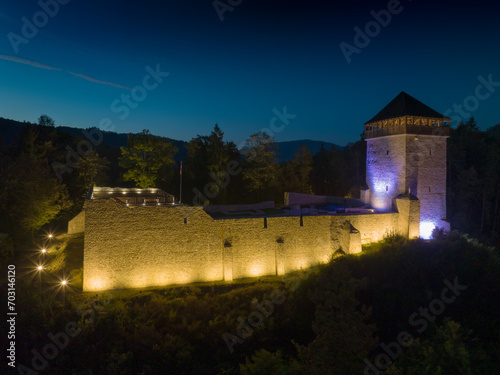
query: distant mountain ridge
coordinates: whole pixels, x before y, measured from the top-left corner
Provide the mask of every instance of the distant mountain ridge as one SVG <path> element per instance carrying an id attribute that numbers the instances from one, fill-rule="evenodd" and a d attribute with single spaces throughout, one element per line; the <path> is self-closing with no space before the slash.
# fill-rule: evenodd
<path id="1" fill-rule="evenodd" d="M 296 152 L 300 145 L 305 145 L 311 152 L 314 155 L 320 151 L 322 146 L 329 151 L 332 147 L 342 149 L 343 147 L 330 142 L 318 141 L 305 139 L 303 140 L 277 142 L 277 146 L 278 161 L 281 163 L 293 159 Z M 25 126 L 36 125 L 32 123 L 13 120 L 0 117 L 0 141 L 8 145 L 13 142 L 19 133 Z M 122 146 L 126 146 L 128 134 L 105 131 L 102 131 L 103 135 L 103 142 L 108 146 L 119 149 Z M 176 161 L 185 160 L 187 153 L 186 147 L 188 142 L 185 141 L 172 139 L 167 137 L 162 137 L 171 141 L 174 145 L 178 147 L 179 151 L 175 156 Z M 56 131 L 61 131 L 66 132 L 71 135 L 79 137 L 83 136 L 82 131 L 86 129 L 66 126 L 55 126 Z"/>

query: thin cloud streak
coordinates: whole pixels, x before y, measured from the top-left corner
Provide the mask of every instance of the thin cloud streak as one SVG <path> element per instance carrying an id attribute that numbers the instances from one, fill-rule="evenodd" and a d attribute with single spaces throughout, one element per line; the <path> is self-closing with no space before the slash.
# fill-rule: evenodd
<path id="1" fill-rule="evenodd" d="M 3 60 L 15 62 L 43 69 L 55 71 L 61 71 L 72 75 L 85 80 L 96 83 L 100 84 L 119 88 L 124 89 L 131 91 L 135 91 L 136 90 L 121 85 L 106 81 L 103 81 L 83 74 L 77 73 L 71 71 L 56 67 L 44 64 L 34 61 L 27 59 L 21 58 L 16 56 L 6 55 L 0 54 L 0 60 Z"/>
<path id="2" fill-rule="evenodd" d="M 65 72 L 66 72 L 77 77 L 93 82 L 101 84 L 115 87 L 125 89 L 130 91 L 134 91 L 136 90 L 121 85 L 106 81 L 99 80 L 86 75 L 69 71 L 65 70 Z"/>
<path id="3" fill-rule="evenodd" d="M 26 59 L 20 58 L 16 56 L 13 56 L 0 54 L 0 59 L 9 61 L 16 62 L 23 64 L 28 65 L 35 67 L 49 70 L 62 71 L 63 69 L 43 64 L 33 61 Z"/>

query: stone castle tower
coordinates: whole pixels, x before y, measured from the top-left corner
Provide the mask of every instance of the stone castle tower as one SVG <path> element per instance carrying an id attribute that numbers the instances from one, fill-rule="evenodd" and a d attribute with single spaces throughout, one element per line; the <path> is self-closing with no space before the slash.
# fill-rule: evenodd
<path id="1" fill-rule="evenodd" d="M 446 146 L 449 135 L 449 126 L 451 119 L 442 115 L 404 92 L 401 92 L 373 118 L 365 123 L 364 135 L 367 142 L 366 179 L 368 189 L 361 192 L 361 199 L 378 210 L 389 211 L 394 209 L 392 199 L 401 194 L 409 193 L 420 199 L 420 237 L 430 238 L 433 229 L 437 227 L 449 230 L 449 224 L 446 219 Z"/>

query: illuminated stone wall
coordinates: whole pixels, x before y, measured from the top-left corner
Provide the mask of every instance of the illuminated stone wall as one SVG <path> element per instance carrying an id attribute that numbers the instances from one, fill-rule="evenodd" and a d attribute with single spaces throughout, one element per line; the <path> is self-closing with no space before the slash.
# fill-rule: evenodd
<path id="1" fill-rule="evenodd" d="M 71 220 L 68 223 L 68 234 L 82 233 L 85 229 L 85 215 L 83 211 L 76 216 Z"/>
<path id="2" fill-rule="evenodd" d="M 232 246 L 225 247 L 226 252 L 231 252 L 232 258 L 232 275 L 234 279 L 245 277 L 282 273 L 307 267 L 322 262 L 327 262 L 336 249 L 335 244 L 331 241 L 329 216 L 303 216 L 301 225 L 300 215 L 295 217 L 273 217 L 267 218 L 267 229 L 264 218 L 232 219 L 221 219 L 217 220 L 223 228 L 224 239 Z"/>
<path id="3" fill-rule="evenodd" d="M 406 166 L 406 135 L 396 135 L 384 137 L 367 139 L 367 151 L 366 174 L 367 184 L 370 190 L 370 205 L 376 209 L 390 211 L 392 207 L 392 199 L 398 195 L 405 192 Z"/>
<path id="4" fill-rule="evenodd" d="M 107 289 L 130 288 L 201 281 L 222 280 L 222 251 L 219 231 L 212 218 L 199 207 L 190 207 L 187 211 L 183 206 L 169 207 L 163 206 L 129 207 L 112 200 L 88 200 L 85 205 L 86 225 L 84 247 L 84 290 L 89 291 Z"/>
<path id="5" fill-rule="evenodd" d="M 437 226 L 449 230 L 449 224 L 441 219 L 446 218 L 446 136 L 436 135 L 419 135 L 401 134 L 367 139 L 367 184 L 370 189 L 369 193 L 365 192 L 364 196 L 369 198 L 369 202 L 374 208 L 382 210 L 391 210 L 392 198 L 409 191 L 420 200 L 420 235 L 425 238 L 429 238 L 433 228 Z"/>
<path id="6" fill-rule="evenodd" d="M 420 233 L 423 238 L 430 238 L 433 227 L 439 227 L 449 231 L 450 227 L 448 222 L 441 220 L 446 218 L 446 155 L 447 137 L 439 136 L 431 136 L 419 135 L 419 141 L 409 140 L 409 165 L 414 173 L 417 177 L 416 195 L 420 201 Z"/>
<path id="7" fill-rule="evenodd" d="M 333 225 L 332 232 L 334 228 L 338 228 L 348 219 L 352 226 L 360 232 L 361 243 L 365 244 L 382 240 L 386 234 L 393 232 L 397 233 L 404 234 L 404 226 L 401 222 L 408 224 L 408 222 L 403 216 L 399 221 L 400 215 L 397 213 L 378 213 L 374 214 L 341 216 L 332 216 L 332 220 L 338 225 Z M 332 233 L 333 236 L 338 236 L 339 234 Z"/>
<path id="8" fill-rule="evenodd" d="M 380 240 L 390 231 L 407 234 L 409 209 L 403 213 L 392 212 L 357 215 L 321 215 L 284 217 L 213 219 L 201 207 L 163 206 L 128 207 L 112 199 L 88 200 L 85 205 L 84 291 L 180 284 L 198 281 L 230 280 L 247 277 L 281 274 L 320 263 L 327 262 L 335 251 L 341 248 L 346 252 L 360 252 L 361 244 Z"/>

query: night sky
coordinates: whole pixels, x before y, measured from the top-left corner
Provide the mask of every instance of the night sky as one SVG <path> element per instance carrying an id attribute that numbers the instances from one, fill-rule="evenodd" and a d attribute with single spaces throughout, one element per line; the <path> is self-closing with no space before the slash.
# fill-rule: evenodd
<path id="1" fill-rule="evenodd" d="M 500 6 L 488 1 L 379 1 L 365 2 L 238 0 L 220 0 L 218 6 L 231 8 L 220 17 L 212 1 L 185 0 L 167 1 L 125 1 L 61 0 L 56 13 L 52 0 L 46 0 L 53 17 L 40 14 L 41 8 L 37 1 L 5 0 L 0 9 L 0 116 L 17 120 L 35 121 L 43 112 L 53 117 L 57 125 L 84 127 L 97 126 L 102 119 L 110 119 L 117 133 L 138 132 L 146 128 L 155 134 L 183 140 L 209 133 L 218 122 L 227 138 L 239 143 L 247 136 L 274 124 L 274 136 L 280 141 L 303 139 L 324 140 L 342 145 L 358 140 L 364 124 L 400 92 L 405 91 L 436 110 L 458 119 L 463 113 L 472 114 L 483 130 L 500 122 L 500 27 L 498 21 Z M 394 11 L 389 22 L 378 31 L 371 11 L 387 13 L 388 7 Z M 367 25 L 372 36 L 366 46 L 358 48 L 354 41 L 356 27 L 364 31 Z M 149 67 L 163 72 L 158 85 L 154 79 L 147 79 L 148 92 L 141 87 Z M 347 59 L 339 46 L 343 42 L 358 50 Z M 40 25 L 36 34 L 26 26 L 23 34 L 23 17 Z M 275 119 L 285 106 L 288 114 L 285 124 Z M 477 90 L 480 76 L 495 83 Z M 461 113 L 453 109 L 454 104 L 465 104 L 469 109 Z M 134 98 L 142 100 L 128 99 L 130 104 L 122 103 L 123 98 Z"/>

